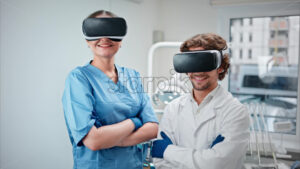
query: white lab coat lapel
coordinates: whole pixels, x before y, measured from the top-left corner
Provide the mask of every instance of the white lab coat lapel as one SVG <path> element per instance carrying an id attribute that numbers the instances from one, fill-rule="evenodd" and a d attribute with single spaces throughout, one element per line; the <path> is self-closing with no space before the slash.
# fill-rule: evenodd
<path id="1" fill-rule="evenodd" d="M 181 121 L 177 123 L 180 124 L 178 129 L 176 138 L 177 138 L 177 144 L 187 146 L 195 145 L 194 144 L 195 139 L 193 139 L 193 131 L 195 131 L 196 127 L 195 118 L 192 109 L 191 104 L 189 99 L 183 100 L 185 101 L 180 102 L 180 107 L 178 112 L 179 117 L 177 119 Z M 183 142 L 181 141 L 182 139 L 187 141 Z M 182 126 L 183 125 L 185 126 Z"/>
<path id="2" fill-rule="evenodd" d="M 195 117 L 197 120 L 196 128 L 198 129 L 199 128 L 203 125 L 208 121 L 214 118 L 215 118 L 216 114 L 214 109 L 210 107 L 212 106 L 208 105 L 209 106 L 204 109 L 202 109 L 203 113 L 203 115 L 202 113 L 199 117 Z"/>
<path id="3" fill-rule="evenodd" d="M 217 91 L 212 99 L 208 104 L 202 111 L 204 112 L 201 112 L 201 116 L 198 117 L 198 121 L 196 126 L 195 135 L 201 127 L 206 123 L 211 120 L 215 119 L 218 111 L 216 111 L 226 103 L 226 99 L 228 96 L 228 95 L 222 87 L 219 87 L 218 91 Z"/>

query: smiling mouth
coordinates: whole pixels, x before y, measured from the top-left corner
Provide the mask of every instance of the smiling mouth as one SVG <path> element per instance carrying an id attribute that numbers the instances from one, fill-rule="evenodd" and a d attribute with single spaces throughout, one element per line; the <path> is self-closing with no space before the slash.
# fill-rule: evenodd
<path id="1" fill-rule="evenodd" d="M 114 45 L 110 44 L 98 44 L 97 47 L 106 48 L 112 47 Z"/>
<path id="2" fill-rule="evenodd" d="M 194 76 L 193 79 L 199 82 L 202 81 L 206 80 L 208 77 L 209 76 Z"/>

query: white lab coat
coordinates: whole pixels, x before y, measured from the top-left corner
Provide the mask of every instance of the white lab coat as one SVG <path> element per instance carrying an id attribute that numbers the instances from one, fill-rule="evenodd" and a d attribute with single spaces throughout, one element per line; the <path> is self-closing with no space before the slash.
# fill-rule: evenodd
<path id="1" fill-rule="evenodd" d="M 220 86 L 219 86 L 211 100 L 203 108 L 199 114 L 194 114 L 191 101 L 192 95 L 190 94 L 186 94 L 172 101 L 165 109 L 159 128 L 160 131 L 164 131 L 170 138 L 174 144 L 168 146 L 164 153 L 164 159 L 154 159 L 154 164 L 157 169 L 238 169 L 242 168 L 243 159 L 245 155 L 249 138 L 249 116 L 246 107 L 243 105 L 228 92 Z M 224 141 L 217 144 L 212 148 L 209 147 L 215 139 L 220 134 L 225 137 Z"/>

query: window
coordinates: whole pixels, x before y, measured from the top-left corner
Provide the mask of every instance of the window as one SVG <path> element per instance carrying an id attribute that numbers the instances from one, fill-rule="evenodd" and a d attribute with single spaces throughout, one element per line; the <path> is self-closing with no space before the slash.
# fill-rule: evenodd
<path id="1" fill-rule="evenodd" d="M 243 33 L 240 33 L 240 41 L 242 44 L 243 40 Z"/>
<path id="2" fill-rule="evenodd" d="M 239 58 L 242 59 L 243 59 L 243 51 L 244 50 L 240 49 Z"/>
<path id="3" fill-rule="evenodd" d="M 233 57 L 229 79 L 229 91 L 243 103 L 250 107 L 252 106 L 251 111 L 262 105 L 264 106 L 258 117 L 261 120 L 255 120 L 259 124 L 263 119 L 266 124 L 266 130 L 277 133 L 282 133 L 296 135 L 298 91 L 299 43 L 299 34 L 300 16 L 287 16 L 282 17 L 267 17 L 249 18 L 249 23 L 252 27 L 242 28 L 238 34 L 233 33 L 229 36 L 233 39 L 237 38 L 234 36 L 240 36 L 240 43 L 233 43 L 231 47 L 232 51 L 239 50 L 239 57 Z M 255 37 L 260 37 L 255 40 L 255 45 L 250 48 L 247 42 L 243 43 L 243 36 L 249 31 L 249 42 L 253 42 Z M 230 24 L 240 20 L 242 26 L 242 19 L 231 19 Z M 249 49 L 244 52 L 243 58 L 243 49 Z M 277 127 L 281 125 L 282 129 Z M 255 28 L 255 31 L 250 29 Z"/>
<path id="4" fill-rule="evenodd" d="M 252 50 L 250 48 L 248 51 L 248 59 L 252 59 Z"/>

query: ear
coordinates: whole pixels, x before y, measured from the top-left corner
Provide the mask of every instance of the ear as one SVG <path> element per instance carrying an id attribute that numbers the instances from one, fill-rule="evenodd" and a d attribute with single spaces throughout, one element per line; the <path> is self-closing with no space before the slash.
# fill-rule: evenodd
<path id="1" fill-rule="evenodd" d="M 218 68 L 217 71 L 219 74 L 225 71 L 224 70 L 223 68 L 222 68 Z"/>
<path id="2" fill-rule="evenodd" d="M 89 48 L 90 46 L 89 45 L 89 41 L 87 39 L 86 42 L 88 46 Z"/>

